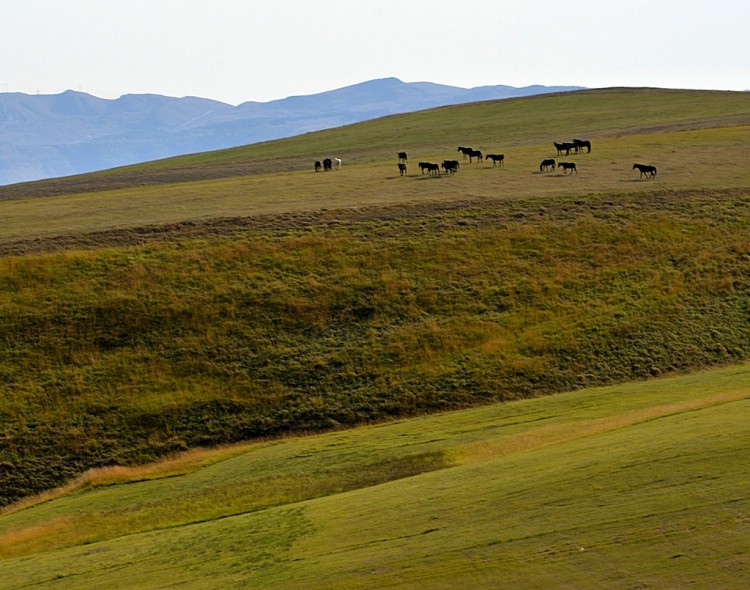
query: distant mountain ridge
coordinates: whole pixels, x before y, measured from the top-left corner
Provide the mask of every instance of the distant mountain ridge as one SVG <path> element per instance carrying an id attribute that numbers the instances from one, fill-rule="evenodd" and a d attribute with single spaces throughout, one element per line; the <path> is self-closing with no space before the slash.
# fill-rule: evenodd
<path id="1" fill-rule="evenodd" d="M 116 99 L 102 99 L 85 93 L 69 90 L 57 95 L 30 95 L 22 93 L 0 93 L 0 185 L 82 173 L 191 153 L 208 151 L 281 138 L 395 114 L 454 104 L 583 89 L 575 86 L 531 86 L 520 88 L 501 85 L 467 89 L 425 82 L 405 83 L 395 78 L 383 78 L 312 95 L 294 96 L 268 102 L 247 102 L 234 106 L 208 99 L 192 97 L 176 98 L 153 94 L 129 94 Z"/>

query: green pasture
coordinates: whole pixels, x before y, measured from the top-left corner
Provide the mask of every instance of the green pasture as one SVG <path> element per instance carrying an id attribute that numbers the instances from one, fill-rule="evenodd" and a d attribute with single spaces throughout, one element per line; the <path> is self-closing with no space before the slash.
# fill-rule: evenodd
<path id="1" fill-rule="evenodd" d="M 0 575 L 7 590 L 125 588 L 446 588 L 624 588 L 740 587 L 750 565 L 748 467 L 745 459 L 750 413 L 750 367 L 745 365 L 680 377 L 590 389 L 306 437 L 296 437 L 207 452 L 158 478 L 138 468 L 0 515 Z"/>
<path id="2" fill-rule="evenodd" d="M 189 449 L 306 432 L 319 432 L 473 406 L 744 362 L 750 357 L 749 293 L 750 175 L 744 153 L 750 139 L 750 95 L 738 93 L 614 89 L 464 105 L 392 117 L 278 141 L 79 176 L 0 188 L 0 424 L 0 506 L 67 483 L 93 468 L 142 464 Z M 458 157 L 457 145 L 506 154 L 506 166 L 464 163 L 455 177 L 420 175 L 416 162 Z M 552 141 L 590 138 L 593 151 L 564 159 L 577 161 L 579 174 L 539 173 L 540 159 L 555 156 Z M 343 158 L 342 170 L 315 174 L 311 162 L 327 155 Z M 641 180 L 631 166 L 634 161 L 656 164 L 660 172 L 654 180 Z M 410 175 L 400 178 L 394 165 L 399 150 L 410 152 Z"/>
<path id="3" fill-rule="evenodd" d="M 644 191 L 632 163 L 655 164 L 660 172 L 648 190 L 743 187 L 750 185 L 750 170 L 743 155 L 750 136 L 750 97 L 745 93 L 637 90 L 603 90 L 463 105 L 383 118 L 378 120 L 235 149 L 181 157 L 83 176 L 0 188 L 0 242 L 17 239 L 228 217 L 450 200 L 471 197 L 487 199 Z M 506 167 L 493 170 L 491 164 L 464 163 L 456 177 L 429 178 L 420 174 L 417 162 L 458 158 L 457 145 L 469 145 L 486 153 L 505 153 Z M 593 152 L 559 158 L 577 162 L 579 175 L 539 174 L 539 163 L 544 158 L 557 157 L 552 141 L 568 141 L 575 136 L 593 141 Z M 341 171 L 314 174 L 312 163 L 327 156 L 341 157 L 344 163 Z M 396 152 L 405 150 L 410 154 L 409 178 L 398 177 Z"/>

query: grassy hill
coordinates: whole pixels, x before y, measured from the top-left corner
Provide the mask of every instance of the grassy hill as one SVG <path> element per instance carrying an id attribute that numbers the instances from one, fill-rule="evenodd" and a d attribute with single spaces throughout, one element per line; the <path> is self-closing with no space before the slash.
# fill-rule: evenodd
<path id="1" fill-rule="evenodd" d="M 0 505 L 70 481 L 92 467 L 146 462 L 192 448 L 295 433 L 327 430 L 441 411 L 742 362 L 750 358 L 750 169 L 743 154 L 750 139 L 750 94 L 641 90 L 606 90 L 466 105 L 411 114 L 244 148 L 180 158 L 90 175 L 0 188 L 0 388 L 0 420 Z M 464 163 L 456 176 L 420 176 L 415 162 L 455 157 L 458 144 L 506 154 L 506 167 Z M 591 139 L 592 152 L 566 158 L 577 162 L 580 174 L 539 173 L 539 160 L 556 155 L 551 143 L 575 137 Z M 314 174 L 311 162 L 329 155 L 343 158 L 343 170 Z M 654 163 L 660 171 L 654 180 L 639 180 L 632 163 Z M 410 173 L 404 179 L 396 173 L 396 151 L 410 152 Z"/>
<path id="2" fill-rule="evenodd" d="M 748 476 L 746 449 L 750 419 L 750 364 L 680 377 L 583 390 L 325 434 L 189 453 L 170 462 L 143 468 L 100 470 L 63 493 L 0 515 L 0 573 L 6 590 L 44 589 L 255 588 L 465 588 L 512 587 L 521 589 L 740 588 L 750 566 Z"/>

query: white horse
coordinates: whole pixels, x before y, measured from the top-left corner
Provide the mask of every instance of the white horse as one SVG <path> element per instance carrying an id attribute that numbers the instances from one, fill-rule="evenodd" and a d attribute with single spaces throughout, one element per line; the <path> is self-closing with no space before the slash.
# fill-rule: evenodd
<path id="1" fill-rule="evenodd" d="M 334 161 L 337 169 L 340 169 L 342 165 L 342 160 L 339 158 L 334 158 Z"/>

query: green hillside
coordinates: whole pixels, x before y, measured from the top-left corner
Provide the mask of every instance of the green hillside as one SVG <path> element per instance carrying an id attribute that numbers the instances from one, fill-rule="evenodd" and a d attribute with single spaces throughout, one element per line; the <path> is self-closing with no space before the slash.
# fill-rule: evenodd
<path id="1" fill-rule="evenodd" d="M 212 588 L 336 589 L 425 588 L 611 589 L 742 588 L 750 563 L 747 442 L 750 431 L 750 364 L 680 377 L 583 390 L 325 434 L 193 453 L 150 468 L 102 470 L 66 493 L 0 516 L 0 573 L 4 589 L 101 589 Z"/>
<path id="2" fill-rule="evenodd" d="M 188 449 L 303 432 L 317 432 L 600 385 L 620 383 L 750 360 L 750 170 L 745 153 L 750 140 L 750 93 L 608 90 L 492 102 L 420 112 L 243 148 L 180 158 L 83 176 L 0 188 L 0 421 L 0 505 L 64 484 L 92 468 L 143 463 Z M 456 158 L 458 144 L 507 155 L 504 168 L 464 161 L 456 176 L 420 175 L 417 161 Z M 556 156 L 552 141 L 590 138 L 593 151 L 564 158 L 578 163 L 579 174 L 539 173 L 540 159 Z M 343 158 L 342 170 L 316 174 L 311 163 L 328 155 Z M 635 161 L 657 165 L 658 177 L 642 181 L 631 167 Z M 410 174 L 400 178 L 395 163 L 399 150 L 410 152 Z"/>

